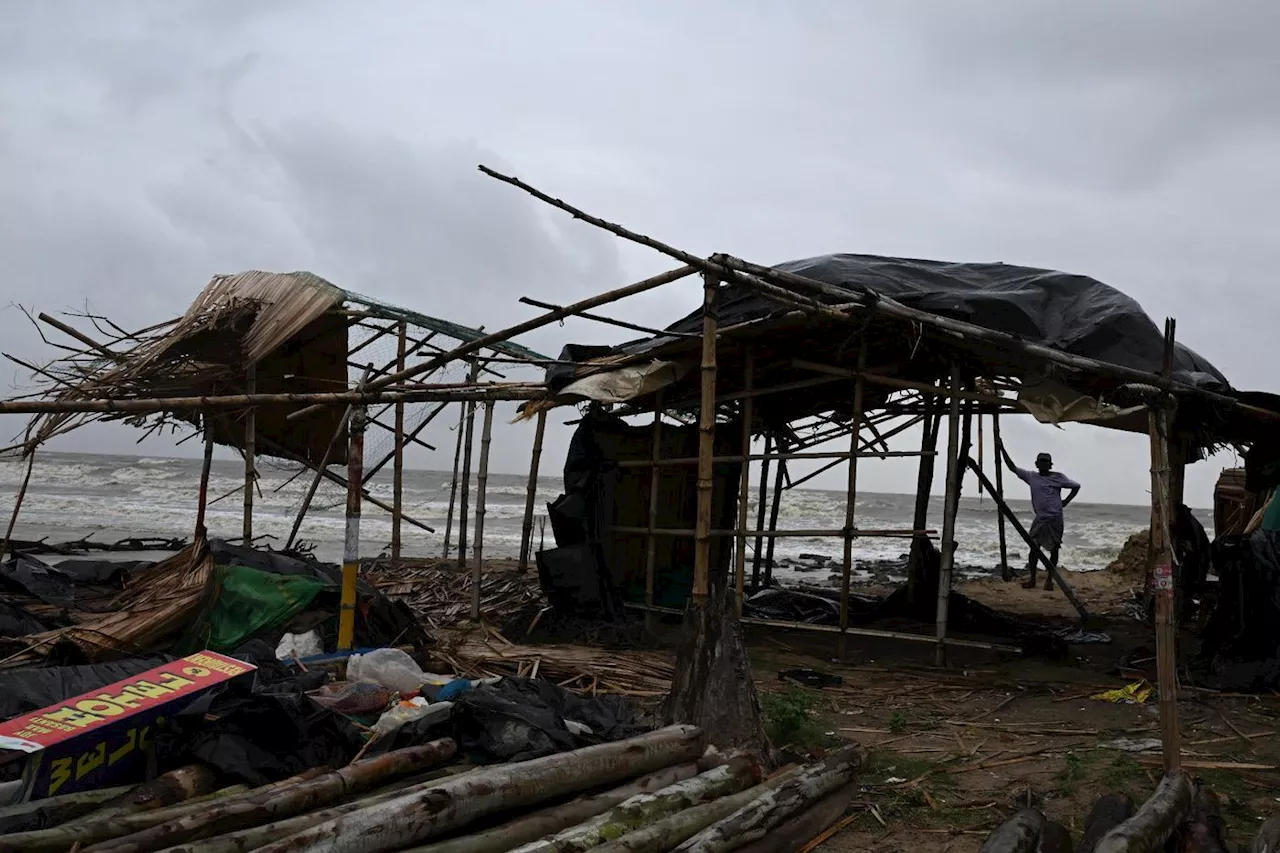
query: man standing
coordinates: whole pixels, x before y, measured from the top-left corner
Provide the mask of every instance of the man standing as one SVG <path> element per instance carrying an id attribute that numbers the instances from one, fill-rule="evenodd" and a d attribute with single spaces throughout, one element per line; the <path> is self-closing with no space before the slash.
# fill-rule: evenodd
<path id="1" fill-rule="evenodd" d="M 1049 561 L 1056 567 L 1064 532 L 1063 510 L 1079 493 L 1081 486 L 1063 474 L 1052 470 L 1052 459 L 1049 453 L 1039 453 L 1036 458 L 1036 472 L 1017 468 L 1001 442 L 999 450 L 1007 466 L 1014 475 L 1028 484 L 1034 517 L 1029 533 L 1031 540 L 1048 554 Z M 1023 587 L 1030 589 L 1035 587 L 1038 560 L 1034 551 L 1029 555 L 1028 568 L 1029 577 Z M 1045 590 L 1053 590 L 1053 575 L 1046 564 Z M 1061 493 L 1064 489 L 1070 492 L 1064 500 Z"/>

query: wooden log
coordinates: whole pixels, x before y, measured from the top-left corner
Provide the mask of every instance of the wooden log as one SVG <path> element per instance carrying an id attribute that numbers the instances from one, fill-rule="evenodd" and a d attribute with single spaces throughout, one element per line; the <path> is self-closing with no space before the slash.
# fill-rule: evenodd
<path id="1" fill-rule="evenodd" d="M 402 553 L 402 524 L 405 430 L 405 403 L 397 402 L 394 407 L 393 452 L 394 457 L 393 472 L 392 530 L 390 547 L 392 561 L 400 561 Z M 407 321 L 401 320 L 396 324 L 397 332 L 397 356 L 396 367 L 397 371 L 402 371 L 406 368 L 407 350 Z"/>
<path id="2" fill-rule="evenodd" d="M 1273 815 L 1262 824 L 1252 842 L 1251 853 L 1280 853 L 1280 815 Z"/>
<path id="3" fill-rule="evenodd" d="M 39 800 L 23 802 L 0 808 L 0 835 L 37 830 L 68 823 L 128 794 L 135 787 L 130 785 L 111 788 L 83 791 L 59 795 Z"/>
<path id="4" fill-rule="evenodd" d="M 355 762 L 340 770 L 329 772 L 284 788 L 274 787 L 260 793 L 253 792 L 130 834 L 129 825 L 118 822 L 104 822 L 69 828 L 72 838 L 50 836 L 39 840 L 25 839 L 20 843 L 28 846 L 6 846 L 14 836 L 0 838 L 0 852 L 24 850 L 33 853 L 61 853 L 74 842 L 93 844 L 82 853 L 148 853 L 180 843 L 207 838 L 288 817 L 368 790 L 390 778 L 417 772 L 447 760 L 456 752 L 456 745 L 450 738 L 387 753 L 378 757 Z"/>
<path id="5" fill-rule="evenodd" d="M 62 827 L 108 821 L 118 821 L 130 831 L 146 828 L 189 813 L 206 808 L 210 800 L 225 799 L 246 793 L 253 789 L 246 785 L 234 785 L 201 795 L 194 796 L 160 808 L 139 810 L 123 807 L 121 803 L 113 803 L 78 819 L 61 824 Z M 324 770 L 318 769 L 293 778 L 300 781 L 318 774 Z"/>
<path id="6" fill-rule="evenodd" d="M 797 853 L 821 836 L 845 814 L 852 798 L 858 791 L 858 785 L 852 784 L 840 789 L 824 798 L 811 807 L 788 819 L 760 839 L 741 848 L 737 853 Z M 596 853 L 612 853 L 601 849 Z"/>
<path id="7" fill-rule="evenodd" d="M 950 369 L 950 396 L 948 422 L 948 438 L 944 513 L 936 610 L 936 665 L 943 666 L 946 660 L 946 640 L 952 568 L 954 564 L 956 515 L 958 511 L 961 477 L 961 459 L 959 455 L 960 433 L 960 364 L 953 360 Z"/>
<path id="8" fill-rule="evenodd" d="M 357 810 L 261 848 L 260 853 L 385 853 L 418 843 L 496 812 L 525 808 L 552 799 L 612 784 L 679 763 L 695 760 L 702 752 L 701 732 L 693 726 L 673 726 L 623 741 L 603 744 L 514 764 L 491 766 L 369 808 Z"/>
<path id="9" fill-rule="evenodd" d="M 1165 776 L 1160 782 L 1152 796 L 1139 808 L 1138 812 L 1111 831 L 1097 844 L 1096 853 L 1153 853 L 1159 851 L 1190 812 L 1193 802 L 1194 792 L 1191 780 L 1183 772 Z"/>
<path id="10" fill-rule="evenodd" d="M 475 768 L 464 766 L 457 766 L 437 769 L 424 774 L 417 774 L 377 788 L 368 794 L 345 800 L 337 805 L 237 831 L 166 848 L 159 853 L 245 853 L 290 836 L 310 827 L 352 811 L 386 802 L 403 796 L 412 789 L 427 787 L 438 779 L 473 772 Z"/>
<path id="11" fill-rule="evenodd" d="M 1073 853 L 1073 844 L 1071 832 L 1061 823 L 1054 821 L 1046 821 L 1040 837 L 1038 853 Z"/>
<path id="12" fill-rule="evenodd" d="M 1175 558 L 1171 530 L 1176 509 L 1171 503 L 1169 460 L 1169 409 L 1173 400 L 1162 400 L 1150 406 L 1148 415 L 1151 468 L 1151 525 L 1150 532 L 1151 576 L 1155 597 L 1155 637 L 1157 668 L 1158 706 L 1165 774 L 1177 773 L 1181 768 L 1180 737 L 1177 702 L 1177 668 L 1175 610 L 1175 590 L 1178 574 L 1174 569 Z M 1164 375 L 1168 376 L 1172 369 L 1174 354 L 1174 323 L 1166 319 L 1165 331 Z"/>
<path id="13" fill-rule="evenodd" d="M 1108 833 L 1133 816 L 1137 807 L 1130 797 L 1124 794 L 1105 794 L 1097 800 L 1085 819 L 1082 837 L 1077 853 L 1094 853 L 1098 844 Z"/>
<path id="14" fill-rule="evenodd" d="M 478 622 L 481 616 L 481 590 L 483 579 L 483 561 L 484 529 L 487 510 L 486 497 L 494 408 L 493 403 L 489 402 L 484 405 L 484 412 L 481 443 L 481 449 L 478 467 L 474 545 L 474 557 L 472 569 L 471 600 L 471 621 Z"/>
<path id="15" fill-rule="evenodd" d="M 510 853 L 582 853 L 673 814 L 741 791 L 760 781 L 761 771 L 759 765 L 744 756 L 656 792 L 639 794 L 600 815 L 547 837 L 513 849 Z"/>
<path id="16" fill-rule="evenodd" d="M 649 823 L 595 848 L 595 853 L 666 853 L 712 824 L 732 814 L 764 793 L 777 787 L 800 773 L 805 768 L 795 767 L 751 788 L 691 807 Z"/>
<path id="17" fill-rule="evenodd" d="M 456 838 L 411 848 L 401 853 L 505 853 L 515 847 L 547 837 L 602 814 L 639 794 L 657 791 L 697 774 L 697 765 L 686 764 L 666 769 L 602 793 L 578 798 L 564 804 L 547 808 L 515 819 L 494 828 Z"/>
<path id="18" fill-rule="evenodd" d="M 517 569 L 522 573 L 528 570 L 532 548 L 533 521 L 542 448 L 546 426 L 547 410 L 540 410 L 537 416 L 534 439 L 531 454 L 530 471 L 526 491 L 526 504 L 522 527 L 521 550 Z"/>
<path id="19" fill-rule="evenodd" d="M 728 853 L 762 838 L 792 816 L 809 808 L 832 793 L 849 784 L 861 770 L 866 760 L 866 753 L 860 746 L 850 745 L 831 753 L 826 759 L 807 768 L 775 789 L 767 791 L 736 811 L 693 836 L 676 848 L 676 853 Z"/>
<path id="20" fill-rule="evenodd" d="M 1044 815 L 1038 810 L 1027 808 L 1021 810 L 991 833 L 981 847 L 980 853 L 1036 853 L 1039 847 L 1041 836 L 1046 823 Z"/>

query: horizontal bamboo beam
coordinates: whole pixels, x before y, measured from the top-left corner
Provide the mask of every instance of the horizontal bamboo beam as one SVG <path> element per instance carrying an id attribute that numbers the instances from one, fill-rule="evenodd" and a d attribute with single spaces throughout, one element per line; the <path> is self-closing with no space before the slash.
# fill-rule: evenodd
<path id="1" fill-rule="evenodd" d="M 949 399 L 953 395 L 949 389 L 927 383 L 887 376 L 870 371 L 864 371 L 861 378 L 870 383 L 905 390 L 912 390 L 930 393 L 940 398 Z M 856 379 L 860 372 L 856 370 L 825 365 L 800 359 L 793 359 L 792 363 L 795 367 L 827 374 L 833 377 Z M 1022 410 L 1016 399 L 1004 398 L 978 392 L 960 391 L 956 395 L 959 399 L 1002 406 Z"/>
<path id="2" fill-rule="evenodd" d="M 846 537 L 846 529 L 790 529 L 786 530 L 757 531 L 754 535 L 766 538 L 801 538 Z M 937 530 L 919 530 L 871 529 L 863 530 L 855 528 L 851 534 L 853 538 L 899 538 L 936 537 Z M 654 535 L 682 538 L 692 537 L 695 533 L 694 529 L 668 528 L 653 528 Z M 648 527 L 632 526 L 613 526 L 608 529 L 613 533 L 647 535 L 651 532 Z M 739 531 L 728 529 L 710 530 L 710 535 L 714 537 L 737 536 Z"/>
<path id="3" fill-rule="evenodd" d="M 182 410 L 236 409 L 254 406 L 285 404 L 293 405 L 340 406 L 355 404 L 479 401 L 514 401 L 538 399 L 545 395 L 545 386 L 521 383 L 496 385 L 442 385 L 401 392 L 368 390 L 364 391 L 252 394 L 131 399 L 25 400 L 0 402 L 0 414 L 97 413 L 151 413 Z"/>
<path id="4" fill-rule="evenodd" d="M 730 455 L 713 457 L 713 463 L 740 463 L 747 461 L 812 459 L 818 460 L 825 459 L 843 460 L 851 458 L 854 454 L 847 451 L 756 453 L 748 455 Z M 667 467 L 696 465 L 699 460 L 695 457 L 678 457 L 655 461 L 646 459 L 622 460 L 615 464 L 620 468 L 639 468 L 646 469 L 654 466 Z M 878 458 L 901 458 L 918 457 L 922 455 L 920 451 L 877 451 L 867 450 L 856 453 L 859 458 L 873 457 Z"/>
<path id="5" fill-rule="evenodd" d="M 739 620 L 745 624 L 824 633 L 842 633 L 839 626 L 817 624 L 751 617 L 743 617 Z M 845 629 L 844 633 L 851 635 L 932 643 L 938 642 L 934 636 L 867 628 L 850 627 Z M 961 647 L 1021 654 L 1021 647 L 970 640 L 948 638 L 947 646 Z M 685 612 L 681 609 L 628 602 L 623 605 L 630 609 L 674 615 L 681 615 Z"/>
<path id="6" fill-rule="evenodd" d="M 701 333 L 667 331 L 635 324 L 579 310 L 574 316 L 633 331 L 658 336 L 667 336 L 677 338 L 701 339 Z M 550 311 L 560 310 L 564 307 L 553 303 L 549 303 L 527 297 L 521 297 L 519 301 L 524 304 Z"/>

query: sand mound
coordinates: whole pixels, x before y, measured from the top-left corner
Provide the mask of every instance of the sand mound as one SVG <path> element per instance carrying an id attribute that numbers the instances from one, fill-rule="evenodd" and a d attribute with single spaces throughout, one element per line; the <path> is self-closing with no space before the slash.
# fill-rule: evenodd
<path id="1" fill-rule="evenodd" d="M 1141 530 L 1131 535 L 1128 539 L 1115 560 L 1107 567 L 1107 571 L 1127 577 L 1143 576 L 1147 570 L 1150 539 L 1149 530 Z"/>

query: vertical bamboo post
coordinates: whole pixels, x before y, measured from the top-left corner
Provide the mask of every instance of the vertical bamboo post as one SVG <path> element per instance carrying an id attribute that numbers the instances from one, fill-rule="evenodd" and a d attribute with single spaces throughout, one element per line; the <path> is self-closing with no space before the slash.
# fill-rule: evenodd
<path id="1" fill-rule="evenodd" d="M 764 547 L 763 532 L 766 518 L 768 494 L 767 489 L 771 460 L 770 455 L 773 449 L 773 437 L 771 432 L 767 432 L 765 437 L 764 452 L 764 457 L 762 461 L 757 502 L 757 511 L 755 549 L 753 557 L 752 580 L 752 588 L 754 592 L 760 589 L 760 572 Z"/>
<path id="2" fill-rule="evenodd" d="M 483 577 L 483 561 L 484 527 L 486 512 L 486 491 L 489 463 L 489 456 L 494 410 L 494 401 L 485 401 L 480 453 L 478 466 L 474 542 L 474 556 L 472 569 L 471 614 L 472 621 L 480 621 L 481 591 Z"/>
<path id="3" fill-rule="evenodd" d="M 24 450 L 27 454 L 27 466 L 18 492 L 16 496 L 12 513 L 3 540 L 0 544 L 0 561 L 6 557 L 22 504 L 24 500 L 32 474 L 34 463 L 34 456 L 35 448 L 29 444 Z"/>
<path id="4" fill-rule="evenodd" d="M 999 412 L 992 413 L 993 439 L 996 450 L 994 457 L 995 461 L 995 486 L 998 499 L 1004 501 L 1003 482 L 1003 473 L 1004 467 L 1000 451 L 1002 447 Z M 1006 526 L 1006 521 L 1003 513 L 998 513 L 998 534 L 1002 579 L 1007 582 L 1013 580 L 1013 573 L 1008 561 Z"/>
<path id="5" fill-rule="evenodd" d="M 455 453 L 452 471 L 452 477 L 444 538 L 442 557 L 447 560 L 449 554 L 458 488 L 463 438 L 465 431 L 466 403 L 460 403 L 460 413 L 456 433 Z"/>
<path id="6" fill-rule="evenodd" d="M 713 506 L 714 448 L 716 409 L 715 395 L 717 362 L 717 318 L 718 278 L 704 273 L 704 288 L 700 401 L 699 412 L 699 447 L 697 473 L 697 514 L 696 518 L 693 598 L 700 606 L 707 603 L 710 593 L 711 536 Z"/>
<path id="7" fill-rule="evenodd" d="M 197 542 L 207 538 L 206 517 L 208 498 L 208 488 L 214 444 L 213 433 L 208 414 L 204 414 L 202 418 L 202 426 L 205 438 L 202 465 L 199 486 L 196 519 L 193 542 Z"/>
<path id="8" fill-rule="evenodd" d="M 402 524 L 405 428 L 405 403 L 400 401 L 395 404 L 394 413 L 394 436 L 393 499 L 391 549 L 391 559 L 397 562 L 401 559 L 402 549 Z M 398 323 L 397 362 L 397 372 L 406 370 L 407 354 L 407 322 L 402 320 Z"/>
<path id="9" fill-rule="evenodd" d="M 475 401 L 470 401 L 465 404 L 465 434 L 463 438 L 463 451 L 459 495 L 458 520 L 458 559 L 460 568 L 467 568 L 467 541 L 472 453 L 475 419 Z M 468 382 L 474 383 L 478 375 L 479 361 L 474 361 Z"/>
<path id="10" fill-rule="evenodd" d="M 935 471 L 937 441 L 940 434 L 942 415 L 935 396 L 925 399 L 926 415 L 923 421 L 921 444 L 921 455 L 918 468 L 917 490 L 913 518 L 913 531 L 923 531 L 928 528 L 928 511 Z M 914 604 L 916 600 L 916 579 L 918 566 L 923 559 L 927 536 L 922 532 L 913 535 L 908 568 L 908 601 Z"/>
<path id="11" fill-rule="evenodd" d="M 529 477 L 527 486 L 526 503 L 523 521 L 521 547 L 518 569 L 522 573 L 528 570 L 532 546 L 533 522 L 541 456 L 547 417 L 547 412 L 544 408 L 538 412 L 532 452 Z"/>
<path id="12" fill-rule="evenodd" d="M 867 339 L 864 331 L 859 347 L 857 362 L 857 375 L 854 381 L 853 398 L 850 431 L 850 456 L 848 460 L 848 472 L 845 523 L 843 533 L 843 562 L 842 566 L 838 648 L 837 655 L 841 660 L 845 658 L 849 617 L 849 602 L 853 554 L 854 529 L 856 510 L 858 455 L 863 412 L 864 384 L 863 375 L 866 369 L 867 353 Z"/>
<path id="13" fill-rule="evenodd" d="M 348 426 L 348 488 L 346 506 L 346 522 L 338 639 L 338 650 L 348 650 L 353 647 L 359 564 L 359 549 L 363 472 L 364 433 L 366 424 L 366 411 L 364 405 L 356 405 L 353 409 Z"/>
<path id="14" fill-rule="evenodd" d="M 753 392 L 754 376 L 754 364 L 752 351 L 745 352 L 743 388 L 748 395 L 741 402 L 742 430 L 742 454 L 744 458 L 739 479 L 739 501 L 736 544 L 735 565 L 736 598 L 739 617 L 742 613 L 745 587 L 746 553 L 750 491 L 750 459 L 752 434 L 753 408 L 753 399 L 749 392 Z"/>
<path id="15" fill-rule="evenodd" d="M 253 513 L 256 478 L 256 407 L 251 407 L 246 410 L 244 442 L 244 483 L 242 539 L 245 547 L 252 547 L 253 539 Z M 246 377 L 246 394 L 252 395 L 256 393 L 256 365 L 249 365 Z"/>
<path id="16" fill-rule="evenodd" d="M 1172 510 L 1170 500 L 1168 429 L 1170 421 L 1168 410 L 1169 399 L 1163 397 L 1149 408 L 1149 424 L 1152 504 L 1151 525 L 1152 578 L 1155 595 L 1155 631 L 1159 700 L 1159 714 L 1164 767 L 1167 775 L 1180 771 L 1180 736 L 1177 701 L 1175 600 L 1175 557 L 1170 536 Z M 1167 318 L 1165 328 L 1164 374 L 1167 378 L 1172 371 L 1175 322 Z"/>
<path id="17" fill-rule="evenodd" d="M 661 469 L 658 463 L 661 457 L 662 418 L 664 395 L 663 390 L 655 392 L 654 415 L 651 437 L 651 451 L 650 488 L 648 515 L 648 529 L 646 538 L 645 613 L 646 630 L 652 631 L 654 627 L 655 583 L 657 540 L 656 534 L 660 494 L 659 490 Z"/>
<path id="18" fill-rule="evenodd" d="M 956 547 L 955 536 L 955 526 L 959 497 L 960 473 L 959 447 L 960 443 L 960 367 L 954 359 L 951 364 L 946 479 L 946 485 L 936 612 L 936 664 L 941 667 L 946 661 L 946 637 L 952 572 Z"/>
<path id="19" fill-rule="evenodd" d="M 783 491 L 783 482 L 786 475 L 786 460 L 780 458 L 776 468 L 770 512 L 768 531 L 772 533 L 777 530 L 780 510 L 780 503 Z M 775 537 L 769 536 L 767 542 L 765 564 L 765 579 L 764 583 L 766 587 L 771 585 L 776 541 Z M 775 440 L 775 447 L 779 455 L 785 453 L 787 449 L 786 441 L 779 432 Z"/>

